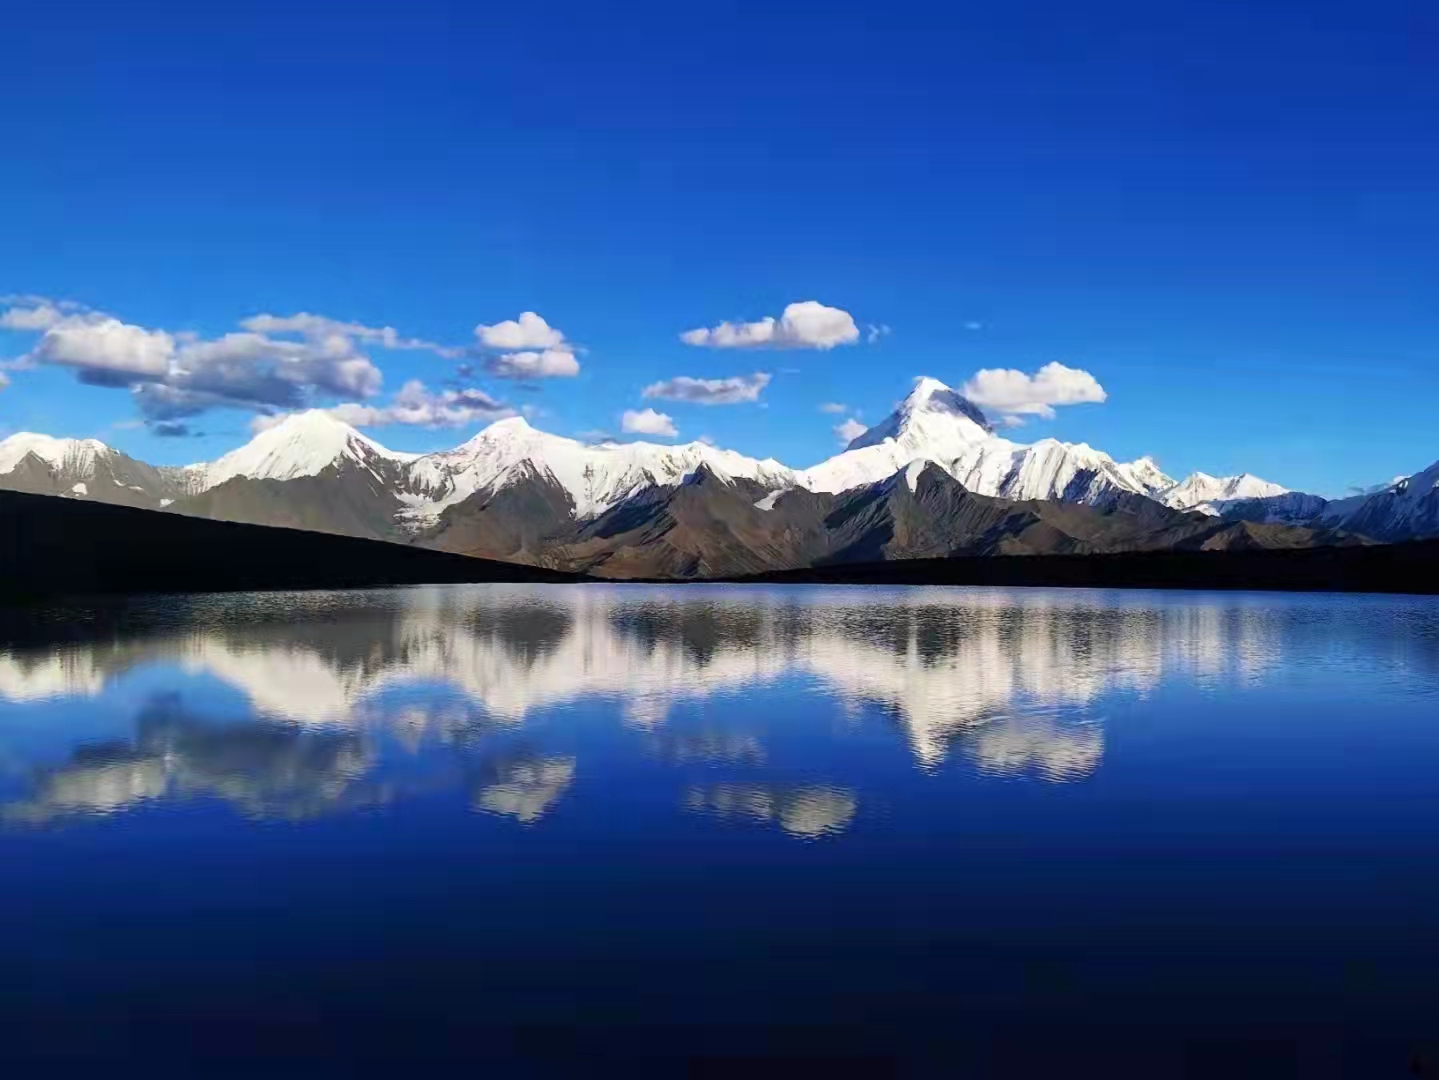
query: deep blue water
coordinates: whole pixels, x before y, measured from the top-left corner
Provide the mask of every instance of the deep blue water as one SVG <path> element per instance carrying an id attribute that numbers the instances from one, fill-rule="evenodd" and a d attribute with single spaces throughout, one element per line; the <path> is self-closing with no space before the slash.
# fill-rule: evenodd
<path id="1" fill-rule="evenodd" d="M 683 1076 L 687 1059 L 787 1053 L 795 1076 L 822 1070 L 801 1055 L 870 1055 L 872 1068 L 954 1075 L 1408 1075 L 1439 1043 L 1439 602 L 1420 598 L 964 589 L 543 587 L 504 586 L 151 599 L 6 617 L 0 690 L 0 1062 L 79 1064 L 84 1057 L 129 1057 L 149 1074 L 350 1075 L 390 1061 L 475 1059 L 484 1075 L 596 1075 L 617 1064 Z"/>

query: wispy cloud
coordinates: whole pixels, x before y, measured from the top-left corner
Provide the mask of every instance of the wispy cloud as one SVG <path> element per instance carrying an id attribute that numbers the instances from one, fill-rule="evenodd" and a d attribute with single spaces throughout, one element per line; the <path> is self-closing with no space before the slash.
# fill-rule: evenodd
<path id="1" fill-rule="evenodd" d="M 475 388 L 430 391 L 421 380 L 409 380 L 388 404 L 381 406 L 358 403 L 344 403 L 327 409 L 333 416 L 355 426 L 407 425 L 434 428 L 467 426 L 474 423 L 487 423 L 517 415 L 515 408 Z"/>
<path id="2" fill-rule="evenodd" d="M 642 392 L 642 397 L 673 400 L 706 405 L 725 405 L 756 401 L 772 378 L 768 373 L 757 372 L 750 375 L 716 379 L 705 379 L 681 376 L 646 386 Z"/>

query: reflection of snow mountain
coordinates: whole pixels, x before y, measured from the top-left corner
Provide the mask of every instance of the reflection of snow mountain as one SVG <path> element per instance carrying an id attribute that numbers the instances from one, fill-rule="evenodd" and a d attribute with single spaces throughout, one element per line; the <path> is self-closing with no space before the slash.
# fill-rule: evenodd
<path id="1" fill-rule="evenodd" d="M 218 678 L 246 694 L 258 715 L 311 728 L 363 728 L 376 722 L 371 701 L 387 690 L 440 685 L 469 705 L 454 723 L 469 724 L 471 709 L 493 724 L 518 724 L 535 711 L 590 697 L 617 702 L 631 724 L 659 727 L 673 707 L 795 676 L 855 709 L 875 705 L 893 714 L 921 764 L 937 765 L 956 736 L 972 738 L 968 753 L 998 769 L 1006 762 L 1035 762 L 1038 773 L 1058 777 L 1090 771 L 1103 751 L 1099 729 L 1065 726 L 1053 711 L 1086 706 L 1110 688 L 1144 693 L 1168 674 L 1196 678 L 1254 674 L 1272 663 L 1273 621 L 1283 610 L 1231 601 L 1153 606 L 1138 599 L 1118 608 L 1085 593 L 921 590 L 874 595 L 840 589 L 787 593 L 698 588 L 681 593 L 623 587 L 532 588 L 486 587 L 286 597 L 284 617 L 256 618 L 243 601 L 208 600 L 195 612 L 170 612 L 149 631 L 58 647 L 0 651 L 0 698 L 23 702 L 60 694 L 94 696 L 116 675 L 146 664 L 165 663 Z M 442 716 L 410 713 L 386 719 L 415 731 L 427 724 L 446 725 Z"/>

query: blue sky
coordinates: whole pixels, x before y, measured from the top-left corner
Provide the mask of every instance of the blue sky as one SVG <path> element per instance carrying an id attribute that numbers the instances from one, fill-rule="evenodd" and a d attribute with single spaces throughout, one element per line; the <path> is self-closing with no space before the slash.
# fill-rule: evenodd
<path id="1" fill-rule="evenodd" d="M 444 346 L 444 354 L 351 335 L 346 346 L 380 372 L 379 390 L 332 350 L 292 332 L 269 334 L 252 396 L 134 393 L 135 379 L 76 365 L 76 342 L 42 345 L 41 331 L 0 331 L 9 384 L 0 393 L 0 428 L 97 437 L 154 463 L 207 459 L 247 439 L 256 409 L 358 403 L 387 424 L 366 429 L 391 447 L 418 450 L 454 445 L 482 426 L 477 401 L 528 410 L 537 426 L 565 434 L 620 430 L 624 411 L 654 408 L 691 436 L 803 467 L 836 450 L 835 423 L 856 414 L 876 421 L 921 373 L 960 385 L 984 368 L 1034 373 L 1052 361 L 1094 377 L 1107 399 L 1027 414 L 1013 437 L 1086 441 L 1124 459 L 1150 452 L 1170 473 L 1244 471 L 1325 495 L 1417 470 L 1439 457 L 1434 414 L 1439 297 L 1439 17 L 1419 4 L 1014 2 L 1009 4 L 366 4 L 341 3 L 83 4 L 53 0 L 8 13 L 0 53 L 0 292 L 74 301 L 66 316 L 92 327 L 102 314 L 146 334 L 168 333 L 171 366 L 258 315 L 313 314 Z M 859 340 L 826 348 L 707 348 L 682 343 L 682 331 L 771 316 L 811 299 L 852 315 Z M 509 350 L 485 347 L 475 334 L 528 310 L 562 333 L 580 373 L 528 380 L 501 377 Z M 712 380 L 769 373 L 757 400 L 715 406 L 642 395 L 643 388 L 681 376 Z M 416 378 L 426 385 L 420 408 L 396 408 L 393 395 Z M 399 420 L 471 417 L 455 428 Z"/>

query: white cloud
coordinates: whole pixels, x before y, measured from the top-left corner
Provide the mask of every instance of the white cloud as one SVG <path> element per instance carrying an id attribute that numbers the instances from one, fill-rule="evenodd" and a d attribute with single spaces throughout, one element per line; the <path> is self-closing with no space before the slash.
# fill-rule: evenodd
<path id="1" fill-rule="evenodd" d="M 554 377 L 572 377 L 578 375 L 580 366 L 574 354 L 566 348 L 554 348 L 541 351 L 525 351 L 505 354 L 486 361 L 486 368 L 497 378 L 530 379 Z"/>
<path id="2" fill-rule="evenodd" d="M 41 331 L 49 329 L 59 323 L 65 317 L 59 308 L 47 301 L 41 301 L 33 306 L 25 307 L 12 307 L 0 314 L 0 329 L 6 329 L 22 331 Z"/>
<path id="3" fill-rule="evenodd" d="M 772 378 L 768 373 L 758 372 L 747 376 L 737 376 L 721 379 L 704 379 L 682 376 L 651 384 L 642 390 L 643 398 L 659 398 L 708 405 L 725 405 L 756 401 Z"/>
<path id="4" fill-rule="evenodd" d="M 212 340 L 193 340 L 180 345 L 165 377 L 135 387 L 135 396 L 140 409 L 148 418 L 169 420 L 194 415 L 214 407 L 293 409 L 305 405 L 314 394 L 369 397 L 379 392 L 383 373 L 367 356 L 357 351 L 354 340 L 340 333 L 295 342 L 247 331 L 227 334 Z"/>
<path id="5" fill-rule="evenodd" d="M 812 348 L 826 350 L 842 344 L 850 344 L 859 340 L 860 332 L 852 316 L 841 309 L 829 307 L 812 300 L 788 304 L 778 321 L 773 317 L 766 317 L 756 322 L 742 323 L 724 322 L 712 328 L 700 328 L 687 331 L 680 335 L 682 341 L 689 345 L 719 348 L 771 347 L 780 348 Z"/>
<path id="6" fill-rule="evenodd" d="M 3 372 L 0 372 L 0 390 L 10 385 L 11 381 L 10 377 Z"/>
<path id="7" fill-rule="evenodd" d="M 397 424 L 431 427 L 459 427 L 478 422 L 486 423 L 516 415 L 516 410 L 477 389 L 430 391 L 420 380 L 411 380 L 405 384 L 388 405 L 373 405 L 356 402 L 342 403 L 323 410 L 338 419 L 355 426 L 385 426 Z M 251 431 L 258 434 L 283 422 L 291 412 L 255 415 L 250 422 Z"/>
<path id="8" fill-rule="evenodd" d="M 651 435 L 672 438 L 678 436 L 679 432 L 670 416 L 657 412 L 652 407 L 641 410 L 626 410 L 621 417 L 621 427 L 623 432 Z"/>
<path id="9" fill-rule="evenodd" d="M 82 379 L 112 385 L 126 385 L 146 377 L 161 378 L 168 374 L 170 362 L 177 348 L 174 337 L 162 330 L 149 330 L 108 316 L 83 315 L 65 317 L 48 327 L 30 355 L 33 360 L 80 369 Z"/>
<path id="10" fill-rule="evenodd" d="M 846 445 L 868 430 L 867 426 L 856 418 L 851 417 L 838 424 L 833 430 L 841 443 Z"/>
<path id="11" fill-rule="evenodd" d="M 475 334 L 481 344 L 489 348 L 507 350 L 541 350 L 557 348 L 565 345 L 564 334 L 556 328 L 551 327 L 544 318 L 531 310 L 521 314 L 517 320 L 507 320 L 491 325 L 480 324 L 475 329 Z"/>
<path id="12" fill-rule="evenodd" d="M 379 369 L 357 346 L 362 339 L 394 348 L 430 348 L 429 344 L 399 337 L 392 328 L 373 328 L 303 313 L 285 318 L 263 314 L 244 321 L 245 330 L 206 340 L 191 332 L 146 328 L 70 303 L 28 298 L 25 307 L 11 307 L 4 315 L 7 327 L 41 332 L 31 351 L 5 367 L 22 368 L 41 363 L 71 367 L 85 383 L 130 388 L 143 416 L 152 421 L 172 421 L 221 406 L 269 412 L 303 407 L 316 395 L 369 397 L 379 392 L 383 377 Z M 276 337 L 271 334 L 299 335 L 299 340 Z"/>
<path id="13" fill-rule="evenodd" d="M 337 418 L 356 426 L 381 426 L 397 424 L 431 427 L 460 427 L 479 422 L 487 423 L 517 415 L 515 409 L 477 389 L 448 389 L 433 393 L 419 380 L 409 380 L 386 406 L 379 406 L 350 402 L 331 407 L 327 411 Z"/>
<path id="14" fill-rule="evenodd" d="M 821 413 L 838 415 L 847 411 L 847 407 L 844 403 L 831 402 L 823 403 L 818 407 Z"/>
<path id="15" fill-rule="evenodd" d="M 252 417 L 249 423 L 250 431 L 255 435 L 279 425 L 292 414 L 286 413 L 275 413 L 273 414 L 258 414 Z"/>
<path id="16" fill-rule="evenodd" d="M 552 327 L 536 312 L 524 312 L 515 320 L 507 320 L 491 325 L 480 324 L 474 330 L 481 348 L 509 351 L 485 361 L 487 369 L 498 378 L 531 379 L 576 376 L 581 369 L 573 346 L 559 329 Z"/>
<path id="17" fill-rule="evenodd" d="M 448 349 L 435 343 L 419 339 L 401 337 L 393 327 L 369 327 L 362 324 L 337 320 L 306 312 L 300 312 L 290 316 L 258 315 L 242 320 L 241 328 L 261 334 L 297 334 L 311 340 L 322 340 L 338 336 L 375 343 L 387 349 L 433 351 L 443 355 L 458 354 L 459 350 Z"/>
<path id="18" fill-rule="evenodd" d="M 981 407 L 1012 416 L 1035 416 L 1053 418 L 1055 406 L 1106 401 L 1107 394 L 1097 380 L 1087 371 L 1070 368 L 1057 362 L 1050 362 L 1031 376 L 1015 369 L 985 369 L 977 372 L 963 385 L 962 394 Z"/>

